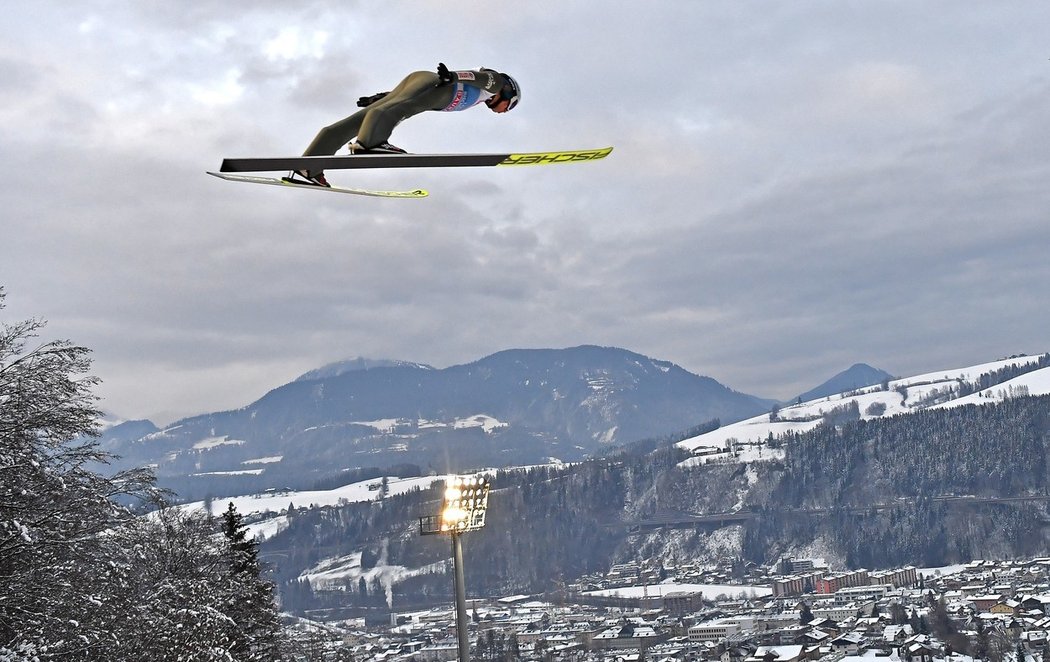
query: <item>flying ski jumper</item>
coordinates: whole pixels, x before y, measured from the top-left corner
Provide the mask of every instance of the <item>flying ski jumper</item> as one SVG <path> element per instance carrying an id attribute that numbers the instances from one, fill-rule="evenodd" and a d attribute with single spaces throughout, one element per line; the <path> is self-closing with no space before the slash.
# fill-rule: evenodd
<path id="1" fill-rule="evenodd" d="M 388 140 L 394 129 L 403 120 L 426 111 L 452 112 L 466 110 L 484 102 L 493 112 L 503 113 L 515 107 L 521 98 L 520 87 L 511 76 L 486 68 L 476 70 L 450 71 L 443 63 L 439 63 L 437 72 L 419 71 L 409 74 L 392 91 L 358 99 L 358 106 L 363 109 L 320 130 L 303 155 L 308 156 L 332 156 L 343 146 L 356 137 L 356 141 L 349 145 L 352 154 L 397 154 L 406 152 L 390 144 Z M 296 170 L 294 174 L 318 185 L 329 186 L 322 171 Z"/>
<path id="2" fill-rule="evenodd" d="M 423 198 L 429 194 L 425 189 L 390 191 L 330 186 L 324 175 L 325 169 L 432 168 L 542 165 L 585 162 L 603 159 L 612 152 L 613 147 L 560 151 L 433 154 L 409 154 L 387 142 L 394 128 L 403 120 L 428 110 L 446 112 L 461 111 L 483 103 L 496 113 L 503 113 L 517 106 L 521 96 L 520 87 L 511 76 L 489 69 L 450 71 L 442 62 L 435 73 L 421 71 L 410 74 L 392 91 L 359 98 L 358 103 L 362 110 L 321 130 L 301 157 L 266 157 L 224 158 L 218 172 L 208 171 L 210 175 L 229 181 L 269 185 L 388 198 Z M 244 173 L 280 171 L 292 171 L 288 176 L 277 178 Z M 337 149 L 349 142 L 350 154 L 336 156 Z"/>

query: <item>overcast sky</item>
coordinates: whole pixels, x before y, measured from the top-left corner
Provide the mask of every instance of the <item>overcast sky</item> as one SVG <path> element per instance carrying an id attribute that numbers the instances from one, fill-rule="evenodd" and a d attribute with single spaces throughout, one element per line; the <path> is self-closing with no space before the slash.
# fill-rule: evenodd
<path id="1" fill-rule="evenodd" d="M 92 349 L 104 407 L 122 417 L 168 422 L 179 416 L 242 406 L 311 368 L 355 356 L 412 360 L 446 368 L 504 349 L 610 344 L 669 361 L 756 396 L 787 399 L 859 361 L 902 376 L 1049 350 L 1050 140 L 1050 2 L 1041 1 L 614 1 L 150 2 L 84 1 L 11 3 L 0 26 L 1 283 L 8 295 L 0 321 L 45 318 L 47 338 L 68 338 Z M 555 167 L 329 172 L 334 184 L 380 188 L 428 188 L 425 200 L 381 200 L 224 182 L 205 175 L 226 157 L 299 155 L 320 127 L 352 112 L 358 96 L 389 89 L 411 70 L 434 69 L 440 60 L 455 69 L 487 66 L 513 74 L 523 87 L 522 103 L 512 112 L 425 113 L 399 126 L 391 141 L 413 152 L 533 151 L 616 146 L 603 162 Z"/>

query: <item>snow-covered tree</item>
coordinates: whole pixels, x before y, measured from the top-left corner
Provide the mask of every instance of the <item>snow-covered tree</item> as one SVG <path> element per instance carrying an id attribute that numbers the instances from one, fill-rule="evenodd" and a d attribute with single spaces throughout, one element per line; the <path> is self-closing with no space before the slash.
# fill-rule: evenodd
<path id="1" fill-rule="evenodd" d="M 127 506 L 136 497 L 163 506 L 150 473 L 140 469 L 107 477 L 91 470 L 109 459 L 94 440 L 100 413 L 92 389 L 98 380 L 87 375 L 90 351 L 64 340 L 31 345 L 44 322 L 31 320 L 14 324 L 0 324 L 0 660 L 183 660 L 224 661 L 281 659 L 283 646 L 271 584 L 262 579 L 255 544 L 247 536 L 238 516 L 227 523 L 224 537 L 215 519 L 204 513 L 163 507 L 144 517 Z"/>
<path id="2" fill-rule="evenodd" d="M 87 349 L 62 340 L 30 346 L 45 323 L 37 319 L 11 324 L 0 324 L 0 652 L 21 651 L 16 656 L 89 656 L 108 633 L 90 624 L 107 621 L 105 603 L 97 594 L 101 560 L 107 556 L 107 533 L 135 519 L 133 514 L 114 500 L 118 495 L 148 491 L 152 478 L 144 471 L 127 472 L 106 478 L 86 468 L 91 463 L 106 460 L 92 436 L 100 416 L 92 390 L 98 380 L 86 374 L 90 364 Z M 4 294 L 0 289 L 0 311 Z"/>
<path id="3" fill-rule="evenodd" d="M 239 659 L 253 659 L 266 660 L 275 659 L 280 648 L 280 627 L 275 604 L 274 585 L 262 577 L 262 570 L 258 555 L 258 543 L 251 538 L 241 516 L 231 502 L 222 517 L 222 531 L 224 539 L 223 553 L 228 571 L 226 612 L 234 619 L 236 637 L 233 651 Z"/>

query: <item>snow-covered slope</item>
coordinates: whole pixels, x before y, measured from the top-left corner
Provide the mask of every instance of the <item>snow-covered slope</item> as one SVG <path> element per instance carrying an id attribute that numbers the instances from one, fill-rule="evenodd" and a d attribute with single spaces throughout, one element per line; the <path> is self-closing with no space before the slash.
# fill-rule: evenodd
<path id="1" fill-rule="evenodd" d="M 386 477 L 386 495 L 382 492 L 383 478 L 377 478 L 350 484 L 329 490 L 300 491 L 284 490 L 272 490 L 265 493 L 213 499 L 211 504 L 212 512 L 217 514 L 225 510 L 231 502 L 240 514 L 256 520 L 248 526 L 252 536 L 261 539 L 272 537 L 287 526 L 287 512 L 289 507 L 308 508 L 378 500 L 384 496 L 391 496 L 417 490 L 426 490 L 434 483 L 446 481 L 446 475 L 406 478 Z M 186 509 L 202 509 L 206 506 L 203 500 L 182 505 Z M 267 513 L 272 514 L 262 520 L 255 517 Z"/>
<path id="2" fill-rule="evenodd" d="M 856 406 L 862 419 L 886 417 L 930 407 L 945 408 L 974 404 L 997 402 L 1010 397 L 1050 394 L 1050 367 L 1033 370 L 976 392 L 959 396 L 961 386 L 978 382 L 981 377 L 1007 368 L 1038 365 L 1040 356 L 1021 356 L 967 367 L 929 373 L 888 381 L 887 390 L 879 385 L 818 399 L 780 407 L 775 414 L 769 413 L 724 426 L 716 430 L 681 441 L 678 445 L 694 454 L 683 464 L 694 465 L 714 461 L 732 461 L 745 462 L 776 459 L 782 456 L 783 451 L 776 442 L 777 437 L 789 432 L 805 432 L 822 424 L 827 417 Z M 771 445 L 764 443 L 771 439 L 775 442 Z"/>

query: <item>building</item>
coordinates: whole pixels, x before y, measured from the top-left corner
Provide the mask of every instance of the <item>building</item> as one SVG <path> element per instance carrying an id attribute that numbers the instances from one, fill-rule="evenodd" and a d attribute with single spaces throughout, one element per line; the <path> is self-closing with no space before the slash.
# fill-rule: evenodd
<path id="1" fill-rule="evenodd" d="M 873 584 L 866 586 L 855 586 L 843 588 L 834 593 L 834 600 L 836 604 L 845 604 L 855 602 L 862 602 L 877 601 L 883 598 L 894 588 L 892 584 Z"/>
<path id="2" fill-rule="evenodd" d="M 859 603 L 852 602 L 845 604 L 837 604 L 826 606 L 813 607 L 811 610 L 814 616 L 829 619 L 832 621 L 840 622 L 855 619 L 863 615 L 870 614 L 875 602 Z"/>
<path id="3" fill-rule="evenodd" d="M 817 579 L 814 584 L 814 590 L 820 594 L 831 594 L 848 587 L 862 586 L 866 586 L 870 584 L 869 573 L 866 569 L 860 569 L 855 571 L 826 575 Z"/>
<path id="4" fill-rule="evenodd" d="M 874 571 L 870 573 L 870 580 L 872 584 L 889 584 L 896 588 L 915 586 L 918 580 L 916 568 L 909 566 L 903 568 L 884 571 Z"/>
<path id="5" fill-rule="evenodd" d="M 457 660 L 459 656 L 458 643 L 454 642 L 432 644 L 422 647 L 413 654 L 426 662 L 444 662 L 453 660 Z"/>
<path id="6" fill-rule="evenodd" d="M 803 645 L 787 645 L 783 646 L 764 646 L 757 648 L 755 652 L 745 662 L 799 662 L 803 660 L 805 651 Z"/>
<path id="7" fill-rule="evenodd" d="M 664 611 L 668 614 L 676 616 L 680 616 L 696 612 L 703 608 L 703 596 L 701 592 L 693 592 L 680 591 L 667 594 L 663 596 L 662 603 Z"/>
<path id="8" fill-rule="evenodd" d="M 739 618 L 720 618 L 692 625 L 688 630 L 688 638 L 690 642 L 700 642 L 709 641 L 716 642 L 721 641 L 732 635 L 738 634 L 746 629 L 750 630 L 753 626 L 753 621 Z"/>

